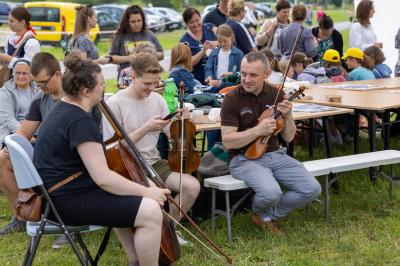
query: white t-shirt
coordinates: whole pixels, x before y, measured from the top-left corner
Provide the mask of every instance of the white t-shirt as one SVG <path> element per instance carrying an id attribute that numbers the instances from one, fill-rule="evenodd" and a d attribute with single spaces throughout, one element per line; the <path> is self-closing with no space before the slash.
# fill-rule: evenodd
<path id="1" fill-rule="evenodd" d="M 352 25 L 350 29 L 349 40 L 349 47 L 356 47 L 362 50 L 364 50 L 368 47 L 373 45 L 377 42 L 377 38 L 375 33 L 373 30 L 372 25 L 365 27 L 358 22 L 357 22 Z"/>
<path id="2" fill-rule="evenodd" d="M 218 80 L 222 79 L 222 75 L 228 72 L 229 70 L 229 56 L 231 52 L 231 50 L 225 51 L 221 48 L 219 51 L 218 56 L 218 60 L 217 71 L 216 75 Z"/>
<path id="3" fill-rule="evenodd" d="M 128 90 L 126 89 L 120 91 L 108 100 L 108 104 L 116 117 L 127 132 L 129 134 L 140 128 L 142 126 L 149 120 L 154 117 L 166 117 L 169 113 L 167 104 L 162 96 L 157 93 L 152 92 L 149 97 L 142 99 L 137 99 L 128 94 Z M 159 138 L 160 132 L 151 132 L 147 134 L 139 141 L 135 144 L 147 162 L 152 164 L 161 159 L 156 146 Z M 104 122 L 104 140 L 110 139 L 114 135 L 114 131 L 110 125 L 106 122 Z M 164 133 L 169 134 L 169 125 L 163 129 Z M 106 120 L 103 116 L 103 121 Z"/>

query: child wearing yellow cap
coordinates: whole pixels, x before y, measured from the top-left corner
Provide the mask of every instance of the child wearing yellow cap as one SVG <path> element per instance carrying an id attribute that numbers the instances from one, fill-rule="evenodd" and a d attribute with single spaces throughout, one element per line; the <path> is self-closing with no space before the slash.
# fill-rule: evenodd
<path id="1" fill-rule="evenodd" d="M 349 80 L 371 80 L 376 79 L 372 71 L 373 67 L 373 63 L 371 59 L 366 55 L 364 53 L 361 49 L 353 47 L 347 50 L 345 54 L 342 58 L 345 62 L 347 64 L 348 68 L 352 70 L 349 74 Z"/>
<path id="2" fill-rule="evenodd" d="M 339 82 L 348 80 L 348 76 L 346 70 L 342 67 L 340 57 L 340 55 L 338 51 L 333 49 L 329 49 L 327 50 L 326 50 L 322 57 L 323 61 L 323 66 L 325 69 L 327 77 L 333 82 Z"/>

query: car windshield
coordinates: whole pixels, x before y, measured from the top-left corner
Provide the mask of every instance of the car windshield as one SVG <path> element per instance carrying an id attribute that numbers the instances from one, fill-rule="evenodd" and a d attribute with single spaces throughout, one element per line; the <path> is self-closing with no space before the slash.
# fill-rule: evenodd
<path id="1" fill-rule="evenodd" d="M 29 7 L 28 10 L 32 17 L 31 21 L 38 21 L 55 22 L 59 22 L 60 20 L 60 16 L 59 9 L 55 8 L 37 7 Z"/>

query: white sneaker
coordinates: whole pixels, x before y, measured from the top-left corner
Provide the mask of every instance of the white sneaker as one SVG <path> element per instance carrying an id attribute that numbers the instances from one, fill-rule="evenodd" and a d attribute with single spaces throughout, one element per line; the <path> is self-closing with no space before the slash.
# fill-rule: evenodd
<path id="1" fill-rule="evenodd" d="M 178 241 L 181 246 L 185 245 L 189 245 L 190 243 L 190 242 L 186 240 L 181 236 L 180 232 L 177 231 L 176 233 Z"/>

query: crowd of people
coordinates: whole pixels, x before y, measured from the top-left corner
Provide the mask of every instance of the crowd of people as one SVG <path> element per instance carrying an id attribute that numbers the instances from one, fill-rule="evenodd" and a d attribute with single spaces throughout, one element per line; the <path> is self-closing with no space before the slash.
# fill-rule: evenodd
<path id="1" fill-rule="evenodd" d="M 84 173 L 78 178 L 50 194 L 64 222 L 75 225 L 94 224 L 113 227 L 127 255 L 130 265 L 157 265 L 162 221 L 161 209 L 168 195 L 173 193 L 175 199 L 182 202 L 185 212 L 193 206 L 200 191 L 200 182 L 190 174 L 183 174 L 181 185 L 180 175 L 172 171 L 157 149 L 162 135 L 168 147 L 170 119 L 162 119 L 170 113 L 163 97 L 154 91 L 159 85 L 164 70 L 158 62 L 164 58 L 164 51 L 155 34 L 147 30 L 145 14 L 140 6 L 132 5 L 125 10 L 117 30 L 112 38 L 109 53 L 101 56 L 88 34 L 97 24 L 96 11 L 89 5 L 81 5 L 76 8 L 75 30 L 70 43 L 70 51 L 64 61 L 65 69 L 64 74 L 54 55 L 40 51 L 40 45 L 30 24 L 31 16 L 24 7 L 16 7 L 10 12 L 9 25 L 12 32 L 0 57 L 4 85 L 0 90 L 0 140 L 3 144 L 0 153 L 0 187 L 7 199 L 13 215 L 10 223 L 0 230 L 0 236 L 25 229 L 25 222 L 17 220 L 15 204 L 18 190 L 4 138 L 11 133 L 20 134 L 32 142 L 35 151 L 33 161 L 47 188 L 78 172 Z M 187 7 L 182 14 L 187 30 L 171 51 L 170 77 L 178 85 L 183 81 L 186 94 L 192 94 L 199 88 L 212 93 L 217 93 L 224 88 L 239 85 L 224 97 L 221 112 L 221 130 L 207 131 L 208 149 L 221 140 L 229 153 L 229 170 L 234 177 L 244 180 L 254 191 L 251 220 L 255 225 L 276 235 L 284 235 L 276 222 L 295 209 L 302 207 L 319 196 L 321 188 L 316 179 L 297 161 L 287 155 L 275 133 L 277 126 L 275 119 L 269 117 L 258 124 L 258 117 L 266 107 L 276 105 L 285 120 L 285 126 L 280 135 L 284 141 L 291 142 L 296 133 L 291 104 L 284 93 L 278 91 L 274 85 L 281 83 L 287 66 L 289 79 L 317 83 L 379 79 L 400 75 L 400 59 L 393 71 L 384 62 L 383 45 L 377 38 L 370 21 L 375 12 L 372 0 L 362 0 L 356 10 L 356 22 L 351 25 L 349 49 L 343 52 L 343 38 L 329 15 L 319 11 L 317 27 L 309 28 L 310 12 L 303 4 L 292 6 L 287 0 L 278 0 L 276 4 L 276 17 L 266 20 L 256 33 L 241 22 L 245 14 L 245 2 L 241 0 L 221 0 L 218 6 L 202 19 L 199 10 Z M 105 122 L 97 105 L 103 97 L 105 84 L 99 64 L 118 64 L 118 92 L 108 100 L 109 106 L 145 159 L 165 182 L 166 188 L 146 187 L 129 181 L 108 167 L 103 148 L 104 142 L 114 136 L 113 128 Z M 245 157 L 246 148 L 256 139 L 268 135 L 269 151 L 256 160 Z M 301 32 L 292 60 L 288 61 L 297 36 Z M 179 221 L 182 217 L 178 209 L 172 208 L 172 216 Z M 400 50 L 400 29 L 395 38 L 395 46 Z M 64 237 L 55 240 L 54 248 L 67 241 Z M 188 117 L 188 110 L 180 108 L 178 116 Z M 345 129 L 335 132 L 344 134 Z M 283 192 L 280 185 L 287 187 Z"/>

